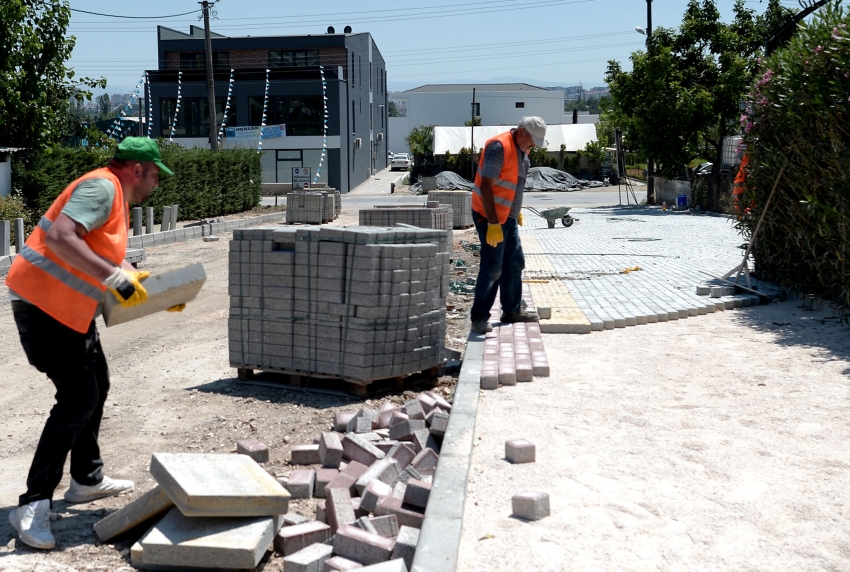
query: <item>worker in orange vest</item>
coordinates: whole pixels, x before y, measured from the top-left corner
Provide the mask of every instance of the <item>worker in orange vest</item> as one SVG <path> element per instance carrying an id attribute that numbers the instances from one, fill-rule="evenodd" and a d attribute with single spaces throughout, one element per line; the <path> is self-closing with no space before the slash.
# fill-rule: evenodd
<path id="1" fill-rule="evenodd" d="M 21 342 L 30 363 L 50 378 L 56 388 L 56 402 L 43 429 L 27 479 L 27 492 L 19 497 L 19 507 L 8 515 L 22 542 L 39 549 L 52 549 L 55 545 L 49 519 L 53 493 L 60 482 L 69 452 L 71 483 L 64 500 L 73 503 L 87 502 L 133 490 L 133 481 L 112 479 L 103 475 L 98 435 L 109 384 L 108 368 L 94 321 L 100 310 L 106 289 L 110 290 L 122 306 L 129 307 L 145 302 L 148 296 L 141 282 L 150 273 L 136 271 L 125 259 L 129 224 L 129 202 L 142 203 L 159 183 L 159 176 L 173 174 L 162 162 L 156 143 L 148 138 L 127 137 L 119 145 L 108 166 L 91 171 L 70 184 L 51 205 L 14 260 L 6 281 Z"/>
<path id="2" fill-rule="evenodd" d="M 488 140 L 481 154 L 472 197 L 472 216 L 481 244 L 480 265 L 471 312 L 472 331 L 483 334 L 493 330 L 488 319 L 498 291 L 502 308 L 501 321 L 506 323 L 539 321 L 538 314 L 522 309 L 522 271 L 526 265 L 517 227 L 523 225 L 522 199 L 529 162 L 527 154 L 532 147 L 541 147 L 545 144 L 546 124 L 541 117 L 524 117 L 517 127 Z"/>
<path id="3" fill-rule="evenodd" d="M 746 188 L 747 169 L 749 158 L 745 151 L 743 156 L 733 183 L 732 197 L 736 213 L 740 216 L 742 215 L 742 209 L 741 204 Z M 748 207 L 743 209 L 743 214 L 749 214 L 752 210 Z"/>

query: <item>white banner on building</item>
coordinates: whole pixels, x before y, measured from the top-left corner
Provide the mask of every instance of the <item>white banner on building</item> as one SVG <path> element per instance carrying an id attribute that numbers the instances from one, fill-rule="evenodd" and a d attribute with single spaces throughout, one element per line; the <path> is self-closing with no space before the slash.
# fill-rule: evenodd
<path id="1" fill-rule="evenodd" d="M 225 128 L 225 135 L 227 139 L 238 141 L 259 141 L 262 129 L 262 139 L 286 137 L 286 124 L 281 124 L 262 127 L 257 126 L 231 127 Z"/>

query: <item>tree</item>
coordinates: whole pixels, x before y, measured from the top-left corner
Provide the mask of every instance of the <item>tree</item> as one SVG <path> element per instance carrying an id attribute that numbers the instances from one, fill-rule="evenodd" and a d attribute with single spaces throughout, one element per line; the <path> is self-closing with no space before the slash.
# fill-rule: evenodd
<path id="1" fill-rule="evenodd" d="M 106 79 L 75 78 L 75 72 L 64 64 L 70 57 L 75 44 L 75 36 L 66 36 L 70 15 L 68 1 L 36 0 L 3 0 L 0 4 L 0 115 L 0 146 L 24 147 L 37 150 L 56 142 L 67 132 L 73 117 L 69 112 L 69 101 L 72 96 L 80 101 L 91 98 L 91 93 L 81 87 L 105 87 Z"/>
<path id="2" fill-rule="evenodd" d="M 421 125 L 412 130 L 410 134 L 406 137 L 406 141 L 410 150 L 414 157 L 420 159 L 426 156 L 433 155 L 434 125 L 425 126 Z"/>
<path id="3" fill-rule="evenodd" d="M 482 122 L 481 117 L 477 116 L 475 116 L 469 120 L 466 120 L 464 124 L 466 126 L 481 126 Z"/>
<path id="4" fill-rule="evenodd" d="M 100 120 L 106 119 L 110 118 L 111 105 L 111 101 L 110 97 L 108 93 L 105 93 L 95 98 L 97 106 L 97 114 Z"/>
<path id="5" fill-rule="evenodd" d="M 691 160 L 700 156 L 707 147 L 715 159 L 709 183 L 706 208 L 718 210 L 723 139 L 738 132 L 739 106 L 747 93 L 766 42 L 781 25 L 788 11 L 779 4 L 779 0 L 769 0 L 765 14 L 760 16 L 745 8 L 744 0 L 737 0 L 733 10 L 735 19 L 730 23 L 721 22 L 715 0 L 690 0 L 679 29 L 659 28 L 652 33 L 645 50 L 631 54 L 632 71 L 627 73 L 617 61 L 609 61 L 606 79 L 610 87 L 616 125 L 628 133 L 630 144 L 643 154 L 653 156 L 661 175 L 669 179 L 681 175 Z"/>

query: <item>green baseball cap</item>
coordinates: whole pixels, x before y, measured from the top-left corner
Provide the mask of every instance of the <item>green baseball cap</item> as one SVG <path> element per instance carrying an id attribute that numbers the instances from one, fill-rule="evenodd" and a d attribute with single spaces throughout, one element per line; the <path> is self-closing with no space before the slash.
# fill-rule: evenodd
<path id="1" fill-rule="evenodd" d="M 154 140 L 144 137 L 127 137 L 118 144 L 114 157 L 119 160 L 140 161 L 152 162 L 159 167 L 161 176 L 169 176 L 174 174 L 162 161 L 160 153 L 157 145 Z"/>

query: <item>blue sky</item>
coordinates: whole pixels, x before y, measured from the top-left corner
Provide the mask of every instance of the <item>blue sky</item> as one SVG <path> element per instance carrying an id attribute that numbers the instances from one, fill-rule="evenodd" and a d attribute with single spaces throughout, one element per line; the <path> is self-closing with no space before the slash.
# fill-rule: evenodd
<path id="1" fill-rule="evenodd" d="M 339 33 L 346 24 L 356 32 L 370 32 L 387 62 L 390 89 L 405 89 L 428 83 L 528 81 L 537 85 L 602 85 L 607 60 L 616 59 L 626 64 L 630 53 L 642 47 L 644 37 L 635 32 L 635 26 L 646 27 L 646 1 L 640 0 L 470 0 L 464 3 L 436 0 L 427 3 L 404 0 L 372 0 L 366 3 L 337 0 L 303 3 L 266 0 L 220 0 L 216 6 L 219 20 L 213 20 L 211 30 L 230 36 L 262 35 L 322 34 L 332 24 Z M 71 63 L 79 75 L 107 77 L 107 92 L 131 92 L 145 69 L 156 69 L 156 24 L 188 32 L 190 24 L 202 25 L 195 14 L 163 19 L 118 19 L 73 12 L 69 32 L 78 37 Z M 200 9 L 196 0 L 149 0 L 143 3 L 96 0 L 71 0 L 71 8 L 99 13 L 146 17 L 173 15 Z M 688 0 L 653 0 L 653 26 L 678 26 Z M 723 19 L 731 19 L 733 0 L 717 0 Z M 761 13 L 766 4 L 749 0 L 746 6 Z M 789 7 L 797 4 L 791 0 L 783 1 Z M 310 5 L 322 8 L 311 13 Z"/>

